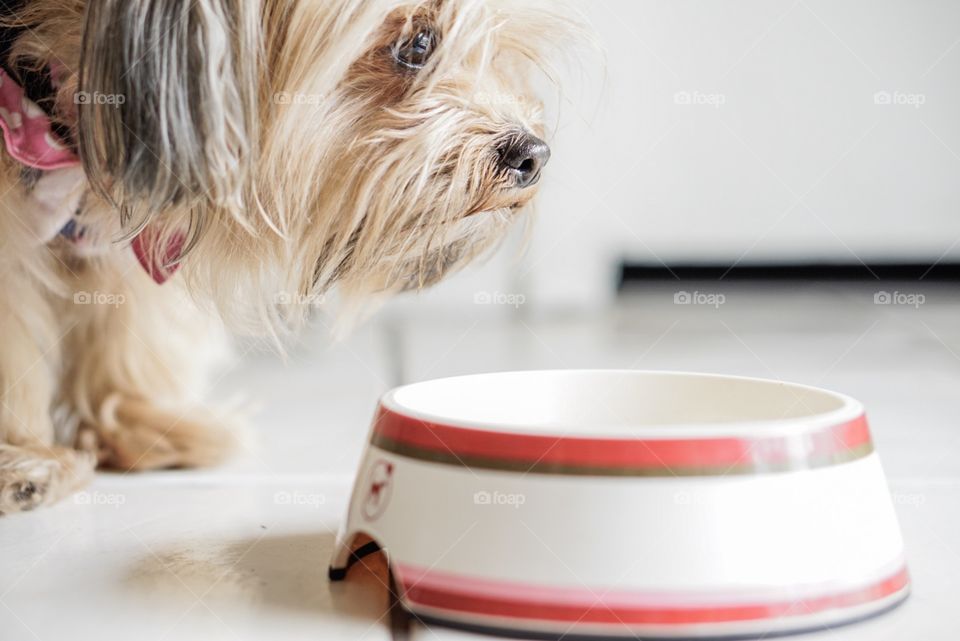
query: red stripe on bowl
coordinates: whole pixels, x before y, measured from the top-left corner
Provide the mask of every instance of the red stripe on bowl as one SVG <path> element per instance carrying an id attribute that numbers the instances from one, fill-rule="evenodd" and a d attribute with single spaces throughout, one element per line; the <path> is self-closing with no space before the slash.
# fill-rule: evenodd
<path id="1" fill-rule="evenodd" d="M 447 582 L 433 583 L 429 572 L 420 573 L 412 569 L 398 574 L 408 606 L 415 612 L 419 606 L 464 614 L 566 623 L 640 625 L 687 625 L 758 621 L 795 616 L 807 616 L 834 609 L 844 609 L 867 605 L 905 591 L 909 585 L 909 571 L 904 567 L 895 573 L 876 582 L 853 589 L 778 601 L 731 604 L 714 603 L 701 605 L 684 602 L 677 605 L 665 605 L 672 598 L 686 602 L 682 597 L 667 595 L 656 598 L 654 604 L 644 604 L 639 596 L 634 604 L 624 603 L 623 594 L 607 603 L 602 592 L 582 591 L 582 601 L 572 604 L 567 590 L 554 602 L 550 600 L 553 588 L 540 586 L 525 596 L 518 595 L 514 585 L 504 581 L 502 592 L 511 596 L 498 596 L 486 590 L 472 591 L 471 577 L 461 577 L 454 589 Z M 406 580 L 405 575 L 415 576 L 417 580 Z"/>
<path id="2" fill-rule="evenodd" d="M 672 439 L 637 438 L 593 438 L 493 431 L 459 427 L 424 421 L 380 406 L 370 441 L 376 446 L 405 456 L 444 463 L 499 469 L 520 469 L 551 473 L 610 473 L 717 474 L 805 469 L 841 463 L 865 456 L 873 450 L 866 417 L 862 415 L 851 421 L 809 432 L 763 438 L 694 438 Z"/>

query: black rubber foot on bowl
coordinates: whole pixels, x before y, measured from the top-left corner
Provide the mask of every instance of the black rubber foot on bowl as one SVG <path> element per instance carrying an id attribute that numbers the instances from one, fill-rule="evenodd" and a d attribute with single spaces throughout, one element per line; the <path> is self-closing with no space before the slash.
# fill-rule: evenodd
<path id="1" fill-rule="evenodd" d="M 377 552 L 382 548 L 373 540 L 350 552 L 346 567 L 338 568 L 330 566 L 328 570 L 328 576 L 330 581 L 340 581 L 345 579 L 348 571 L 355 564 L 365 557 Z"/>

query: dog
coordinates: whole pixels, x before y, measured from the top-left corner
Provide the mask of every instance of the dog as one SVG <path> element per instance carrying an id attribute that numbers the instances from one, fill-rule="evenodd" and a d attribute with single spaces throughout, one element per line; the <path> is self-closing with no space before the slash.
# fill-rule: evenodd
<path id="1" fill-rule="evenodd" d="M 4 347 L 0 355 L 0 513 L 18 512 L 54 502 L 87 484 L 96 467 L 136 470 L 212 465 L 228 452 L 231 435 L 195 398 L 204 376 L 202 351 L 217 324 L 281 342 L 301 325 L 313 302 L 334 294 L 345 310 L 435 283 L 478 256 L 487 254 L 526 211 L 548 159 L 543 108 L 534 88 L 578 27 L 551 2 L 506 0 L 0 0 L 0 97 L 5 153 L 0 154 L 0 332 Z"/>

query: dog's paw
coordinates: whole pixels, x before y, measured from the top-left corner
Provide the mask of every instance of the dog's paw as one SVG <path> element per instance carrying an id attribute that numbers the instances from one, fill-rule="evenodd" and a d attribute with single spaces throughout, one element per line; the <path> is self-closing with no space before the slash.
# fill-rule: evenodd
<path id="1" fill-rule="evenodd" d="M 234 447 L 234 439 L 230 431 L 199 410 L 191 410 L 184 413 L 163 409 L 143 400 L 114 396 L 103 403 L 97 424 L 82 424 L 77 437 L 77 447 L 94 454 L 101 466 L 115 469 L 130 470 L 207 467 L 222 462 Z"/>
<path id="2" fill-rule="evenodd" d="M 0 515 L 31 510 L 42 505 L 51 504 L 86 485 L 92 477 L 96 460 L 91 454 L 59 447 L 0 445 Z"/>

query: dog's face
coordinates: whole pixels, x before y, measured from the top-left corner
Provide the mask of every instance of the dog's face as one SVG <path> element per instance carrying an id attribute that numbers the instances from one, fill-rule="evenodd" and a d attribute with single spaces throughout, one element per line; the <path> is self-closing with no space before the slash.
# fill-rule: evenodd
<path id="1" fill-rule="evenodd" d="M 262 0 L 261 7 L 251 0 L 102 0 L 87 6 L 80 88 L 90 94 L 124 95 L 122 105 L 81 104 L 77 138 L 92 184 L 133 212 L 130 226 L 145 222 L 172 234 L 188 226 L 195 238 L 183 270 L 224 300 L 244 291 L 243 305 L 272 303 L 280 292 L 307 302 L 334 287 L 355 297 L 430 285 L 497 242 L 530 200 L 549 157 L 540 104 L 530 88 L 530 79 L 570 27 L 568 21 L 522 0 Z"/>

